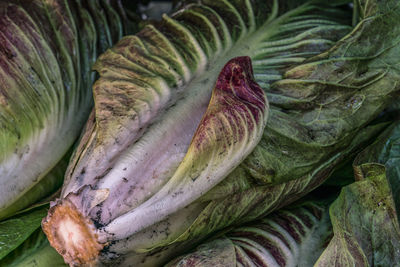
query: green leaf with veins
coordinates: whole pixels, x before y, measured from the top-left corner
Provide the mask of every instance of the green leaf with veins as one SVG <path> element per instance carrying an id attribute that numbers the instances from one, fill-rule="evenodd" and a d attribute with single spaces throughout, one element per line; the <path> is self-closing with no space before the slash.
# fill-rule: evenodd
<path id="1" fill-rule="evenodd" d="M 399 222 L 400 220 L 400 197 L 395 197 L 400 195 L 400 122 L 396 121 L 377 138 L 374 143 L 373 143 L 361 152 L 356 158 L 353 164 L 354 166 L 354 170 L 357 176 L 362 176 L 362 169 L 358 166 L 364 163 L 379 163 L 385 165 L 387 178 L 394 198 L 394 202 Z"/>
<path id="2" fill-rule="evenodd" d="M 32 235 L 19 246 L 5 257 L 0 260 L 0 266 L 15 267 L 65 267 L 67 266 L 64 262 L 62 258 L 50 245 L 46 237 L 39 227 Z"/>
<path id="3" fill-rule="evenodd" d="M 47 204 L 46 204 L 36 208 L 35 209 L 0 222 L 0 259 L 4 258 L 6 255 L 16 248 L 21 244 L 36 230 L 40 227 L 42 218 L 46 215 L 47 211 Z"/>
<path id="4" fill-rule="evenodd" d="M 360 172 L 358 176 L 359 181 L 356 182 L 343 188 L 339 197 L 330 208 L 330 215 L 333 226 L 334 236 L 328 246 L 319 259 L 315 266 L 397 266 L 400 261 L 400 230 L 398 218 L 396 212 L 394 200 L 397 196 L 393 194 L 390 188 L 388 179 L 385 173 L 385 168 L 382 164 L 366 163 L 358 166 Z"/>

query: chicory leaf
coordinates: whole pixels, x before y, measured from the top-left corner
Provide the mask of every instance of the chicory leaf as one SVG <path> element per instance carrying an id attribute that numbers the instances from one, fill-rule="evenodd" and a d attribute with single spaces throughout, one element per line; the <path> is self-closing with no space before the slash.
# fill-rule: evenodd
<path id="1" fill-rule="evenodd" d="M 364 163 L 377 163 L 384 164 L 386 169 L 386 174 L 393 196 L 400 196 L 400 123 L 397 121 L 386 130 L 377 138 L 375 142 L 362 151 L 356 158 L 353 164 L 356 174 L 362 175 L 361 170 L 358 166 Z M 400 221 L 400 197 L 394 197 L 395 208 L 396 208 L 398 219 Z"/>
<path id="2" fill-rule="evenodd" d="M 193 252 L 184 256 L 179 257 L 166 265 L 169 267 L 229 266 L 312 266 L 316 261 L 323 250 L 332 233 L 327 206 L 326 204 L 319 203 L 305 202 L 273 213 L 263 219 L 244 226 L 241 226 L 229 231 L 216 239 L 201 245 Z"/>
<path id="3" fill-rule="evenodd" d="M 395 208 L 394 199 L 396 196 L 392 194 L 385 172 L 385 168 L 382 164 L 366 163 L 357 167 L 362 171 L 362 176 L 358 174 L 358 181 L 343 188 L 339 197 L 330 208 L 330 215 L 333 227 L 334 236 L 328 246 L 319 259 L 315 266 L 396 266 L 400 260 L 400 230 L 399 223 Z"/>
<path id="4" fill-rule="evenodd" d="M 38 184 L 55 184 L 63 181 L 43 181 L 51 176 L 45 176 L 62 158 L 77 138 L 86 120 L 92 106 L 92 96 L 91 87 L 95 77 L 92 66 L 98 54 L 102 52 L 116 40 L 121 38 L 123 31 L 121 21 L 117 19 L 116 11 L 112 11 L 112 1 L 91 1 L 78 0 L 74 1 L 59 0 L 55 1 L 36 0 L 32 1 L 13 0 L 11 1 L 0 1 L 0 191 L 0 218 L 6 217 L 45 196 L 46 190 L 38 190 Z M 96 5 L 96 9 L 89 10 L 87 5 Z M 98 21 L 97 16 L 102 16 L 103 24 Z M 113 13 L 113 21 L 108 21 Z M 31 196 L 25 198 L 26 193 Z"/>
<path id="5" fill-rule="evenodd" d="M 251 152 L 260 139 L 267 119 L 268 105 L 264 92 L 254 80 L 250 57 L 238 57 L 229 61 L 224 67 L 219 75 L 209 103 L 194 134 L 184 157 L 171 178 L 161 189 L 139 207 L 116 218 L 105 227 L 96 233 L 91 228 L 90 223 L 87 227 L 82 222 L 87 224 L 89 220 L 76 210 L 76 206 L 80 205 L 84 209 L 83 214 L 87 215 L 96 205 L 109 197 L 110 188 L 93 190 L 87 187 L 77 194 L 70 194 L 66 198 L 55 202 L 49 212 L 49 216 L 43 221 L 43 228 L 53 246 L 63 255 L 67 263 L 74 264 L 84 264 L 97 261 L 97 255 L 106 240 L 117 240 L 126 238 L 151 226 L 157 221 L 165 220 L 170 215 L 183 208 L 204 194 L 224 178 L 224 174 L 230 171 Z M 127 181 L 122 178 L 120 182 L 124 188 Z M 80 200 L 80 193 L 85 197 Z M 103 182 L 109 182 L 105 178 Z M 75 235 L 79 237 L 70 238 Z"/>
<path id="6" fill-rule="evenodd" d="M 250 57 L 239 57 L 231 60 L 226 64 L 219 75 L 208 106 L 195 132 L 184 158 L 169 181 L 155 194 L 141 206 L 134 210 L 124 214 L 112 221 L 104 230 L 107 234 L 111 234 L 113 239 L 123 239 L 151 225 L 157 220 L 161 220 L 183 208 L 203 195 L 207 192 L 224 178 L 224 174 L 229 172 L 251 152 L 260 139 L 268 116 L 268 104 L 263 90 L 254 82 Z"/>

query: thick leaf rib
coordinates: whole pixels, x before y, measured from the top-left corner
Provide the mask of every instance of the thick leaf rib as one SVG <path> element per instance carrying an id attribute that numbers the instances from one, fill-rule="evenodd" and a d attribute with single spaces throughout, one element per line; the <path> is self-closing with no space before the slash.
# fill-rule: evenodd
<path id="1" fill-rule="evenodd" d="M 165 186 L 153 196 L 136 209 L 117 218 L 104 228 L 107 235 L 111 235 L 116 239 L 122 239 L 142 230 L 158 221 L 162 221 L 166 217 L 193 202 L 207 192 L 224 178 L 224 174 L 229 172 L 250 153 L 261 137 L 268 115 L 268 105 L 263 90 L 254 81 L 250 58 L 246 57 L 233 58 L 226 64 L 219 75 L 207 109 L 202 118 L 190 144 L 186 154 L 176 171 Z"/>

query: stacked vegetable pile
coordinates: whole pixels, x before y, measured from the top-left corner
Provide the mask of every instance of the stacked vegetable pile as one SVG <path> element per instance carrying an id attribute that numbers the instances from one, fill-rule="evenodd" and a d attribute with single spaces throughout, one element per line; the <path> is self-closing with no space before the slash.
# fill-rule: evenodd
<path id="1" fill-rule="evenodd" d="M 91 69 L 98 55 L 103 52 L 124 35 L 135 32 L 138 26 L 134 12 L 124 8 L 119 0 L 96 1 L 86 0 L 67 1 L 31 0 L 0 0 L 0 191 L 0 220 L 7 218 L 49 196 L 61 187 L 71 152 L 71 147 L 79 136 L 93 105 L 93 100 L 91 87 L 96 75 Z M 43 207 L 6 221 L 0 222 L 0 260 L 24 241 L 35 229 L 39 228 L 41 218 L 47 213 Z"/>
<path id="2" fill-rule="evenodd" d="M 93 67 L 99 75 L 93 86 L 94 106 L 68 164 L 60 196 L 52 201 L 41 226 L 51 244 L 70 266 L 118 265 L 125 266 L 290 266 L 396 266 L 400 261 L 399 193 L 400 189 L 400 133 L 398 101 L 400 94 L 398 58 L 400 51 L 400 2 L 394 0 L 376 1 L 355 1 L 352 6 L 344 0 L 329 1 L 202 0 L 198 1 L 181 1 L 172 15 L 164 15 L 160 21 L 146 24 L 136 35 L 127 35 L 98 57 Z M 67 152 L 89 112 L 91 95 L 89 88 L 94 80 L 94 73 L 90 72 L 94 57 L 122 36 L 123 29 L 133 29 L 132 22 L 119 1 L 72 2 L 32 0 L 24 3 L 6 4 L 1 14 L 10 25 L 19 25 L 20 18 L 7 19 L 7 9 L 22 10 L 26 23 L 20 23 L 19 31 L 32 24 L 20 43 L 22 48 L 16 52 L 8 39 L 14 38 L 11 29 L 0 52 L 6 56 L 16 54 L 7 60 L 19 74 L 0 76 L 6 83 L 1 92 L 3 136 L 20 141 L 2 143 L 1 182 L 9 198 L 4 198 L 4 218 L 42 198 L 54 189 L 43 182 L 46 173 Z M 0 264 L 25 266 L 36 262 L 53 266 L 61 261 L 36 227 L 46 208 L 37 205 L 0 223 L 0 237 L 13 226 L 18 234 L 27 226 L 17 225 L 32 220 L 28 231 L 16 242 L 0 241 Z M 17 115 L 26 120 L 35 115 L 40 119 L 20 136 Z M 32 17 L 49 20 L 42 29 L 34 23 Z M 57 75 L 58 88 L 51 83 L 51 75 Z M 28 48 L 35 49 L 37 58 L 31 58 Z M 57 34 L 68 25 L 72 28 L 65 34 Z M 50 12 L 50 8 L 58 7 L 65 12 Z M 96 28 L 93 20 L 103 21 Z M 29 14 L 27 6 L 36 7 Z M 83 118 L 74 117 L 78 110 Z M 33 102 L 29 94 L 38 98 Z M 12 110 L 16 115 L 5 115 Z"/>

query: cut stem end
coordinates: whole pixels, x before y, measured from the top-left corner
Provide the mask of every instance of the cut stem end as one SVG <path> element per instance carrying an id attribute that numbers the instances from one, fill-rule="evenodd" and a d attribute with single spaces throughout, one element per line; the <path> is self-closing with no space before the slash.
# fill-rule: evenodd
<path id="1" fill-rule="evenodd" d="M 56 249 L 58 253 L 62 255 L 65 262 L 71 266 L 92 266 L 96 264 L 100 252 L 105 245 L 98 242 L 98 237 L 96 233 L 96 229 L 92 221 L 79 212 L 73 203 L 67 199 L 62 199 L 57 204 L 50 208 L 48 215 L 42 220 L 42 227 L 52 247 Z"/>

